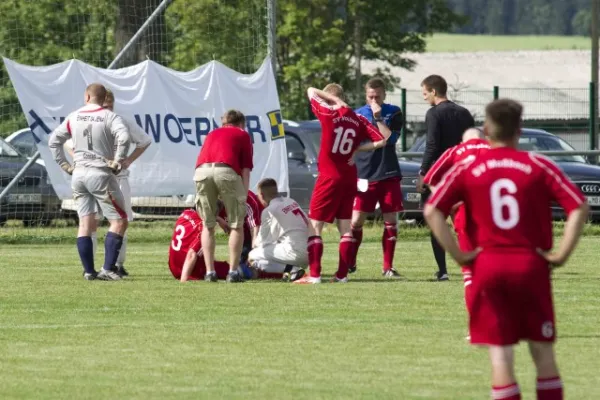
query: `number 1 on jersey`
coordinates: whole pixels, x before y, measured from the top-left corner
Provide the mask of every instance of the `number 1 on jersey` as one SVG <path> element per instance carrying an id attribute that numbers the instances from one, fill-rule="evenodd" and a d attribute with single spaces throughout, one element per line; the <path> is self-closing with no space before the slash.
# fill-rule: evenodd
<path id="1" fill-rule="evenodd" d="M 302 218 L 308 227 L 309 222 L 306 216 L 303 211 L 299 208 L 297 208 L 293 210 L 292 211 L 293 214 Z"/>
<path id="2" fill-rule="evenodd" d="M 92 125 L 90 124 L 84 129 L 83 134 L 83 136 L 86 137 L 87 141 L 87 146 L 89 151 L 93 151 L 93 145 L 91 133 L 92 131 Z"/>
<path id="3" fill-rule="evenodd" d="M 356 130 L 349 128 L 344 130 L 344 127 L 339 127 L 334 130 L 335 136 L 335 140 L 333 145 L 332 152 L 334 154 L 339 152 L 340 154 L 345 155 L 349 154 L 352 149 L 353 145 L 353 139 L 356 135 Z"/>

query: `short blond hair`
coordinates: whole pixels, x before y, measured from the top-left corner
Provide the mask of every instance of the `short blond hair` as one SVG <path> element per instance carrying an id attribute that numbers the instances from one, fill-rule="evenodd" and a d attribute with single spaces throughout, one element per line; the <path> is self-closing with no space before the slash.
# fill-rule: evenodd
<path id="1" fill-rule="evenodd" d="M 344 91 L 341 85 L 340 85 L 336 83 L 331 83 L 327 85 L 326 85 L 323 91 L 327 93 L 337 97 L 343 100 L 344 98 Z"/>
<path id="2" fill-rule="evenodd" d="M 106 95 L 107 90 L 106 89 L 102 84 L 98 83 L 92 83 L 86 87 L 86 92 L 89 96 L 90 98 L 95 100 L 98 104 L 102 105 L 104 103 Z"/>

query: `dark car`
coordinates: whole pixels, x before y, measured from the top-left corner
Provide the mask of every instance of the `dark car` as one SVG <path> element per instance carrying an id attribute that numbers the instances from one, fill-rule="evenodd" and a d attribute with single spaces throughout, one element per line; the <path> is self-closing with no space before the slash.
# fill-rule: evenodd
<path id="1" fill-rule="evenodd" d="M 54 191 L 50 183 L 46 169 L 42 165 L 34 164 L 26 172 L 24 176 L 20 178 L 18 182 L 0 202 L 0 224 L 9 219 L 23 220 L 26 225 L 37 224 L 48 224 L 52 219 L 60 216 L 60 210 L 61 202 Z M 0 192 L 8 185 L 27 162 L 28 160 L 9 144 L 0 138 Z"/>
<path id="2" fill-rule="evenodd" d="M 288 154 L 288 163 L 290 196 L 300 204 L 303 209 L 308 210 L 310 200 L 317 175 L 317 156 L 320 148 L 321 136 L 321 130 L 319 120 L 296 122 L 284 121 L 286 146 Z M 408 161 L 399 161 L 403 177 L 401 183 L 405 211 L 404 218 L 422 218 L 422 213 L 419 207 L 421 196 L 416 190 L 416 180 L 420 164 Z"/>
<path id="3" fill-rule="evenodd" d="M 591 207 L 590 218 L 595 221 L 600 221 L 600 166 L 590 164 L 585 157 L 578 155 L 560 155 L 556 156 L 550 156 L 568 176 L 582 191 Z M 534 151 L 574 151 L 575 149 L 565 141 L 559 137 L 543 130 L 531 129 L 523 129 L 519 142 L 519 147 L 521 150 Z M 421 136 L 415 140 L 414 145 L 407 151 L 412 152 L 425 152 L 425 136 Z M 553 213 L 555 218 L 560 219 L 564 219 L 564 214 L 561 208 L 557 207 L 553 207 Z M 421 160 L 418 158 L 411 158 L 411 160 Z"/>

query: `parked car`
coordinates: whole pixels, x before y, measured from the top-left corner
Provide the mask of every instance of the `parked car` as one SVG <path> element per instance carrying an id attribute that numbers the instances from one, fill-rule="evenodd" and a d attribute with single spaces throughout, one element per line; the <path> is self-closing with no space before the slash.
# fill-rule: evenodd
<path id="1" fill-rule="evenodd" d="M 27 171 L 24 176 L 20 178 L 18 182 L 0 202 L 0 224 L 9 219 L 16 219 L 23 220 L 25 225 L 42 224 L 48 224 L 52 219 L 61 217 L 61 203 L 50 183 L 46 169 L 42 165 L 34 164 Z M 28 159 L 0 137 L 0 192 L 6 187 L 23 167 L 27 163 Z"/>
<path id="2" fill-rule="evenodd" d="M 589 163 L 586 157 L 578 155 L 559 155 L 551 157 L 558 165 L 581 190 L 586 197 L 591 207 L 590 218 L 594 221 L 600 221 L 600 166 L 593 165 Z M 559 137 L 544 130 L 532 129 L 522 129 L 521 136 L 519 140 L 519 148 L 523 150 L 532 151 L 574 151 L 575 149 L 568 143 Z M 414 145 L 407 151 L 412 152 L 425 152 L 425 136 L 421 136 L 415 140 Z M 564 212 L 558 207 L 553 207 L 553 214 L 556 219 L 564 219 Z M 420 162 L 421 158 L 410 158 L 413 160 Z"/>
<path id="3" fill-rule="evenodd" d="M 195 194 L 182 195 L 155 197 L 132 197 L 132 206 L 135 218 L 150 218 L 155 219 L 163 217 L 170 218 L 175 215 L 179 215 L 185 208 L 193 208 L 195 205 Z M 37 149 L 33 136 L 29 128 L 25 128 L 13 133 L 6 138 L 6 141 L 16 148 L 22 154 L 30 158 L 36 153 Z M 69 217 L 76 218 L 77 207 L 74 200 L 68 199 L 62 202 L 62 206 L 65 216 Z M 38 158 L 37 163 L 43 166 L 44 161 Z"/>
<path id="4" fill-rule="evenodd" d="M 321 137 L 321 128 L 318 120 L 298 122 L 284 121 L 285 137 L 288 156 L 288 161 L 290 196 L 296 200 L 303 209 L 308 210 L 310 200 L 318 172 L 317 171 L 317 158 L 320 147 Z M 405 211 L 404 218 L 422 218 L 422 211 L 420 207 L 421 194 L 416 192 L 416 178 L 421 164 L 408 161 L 399 161 L 400 166 L 403 177 L 401 183 Z"/>

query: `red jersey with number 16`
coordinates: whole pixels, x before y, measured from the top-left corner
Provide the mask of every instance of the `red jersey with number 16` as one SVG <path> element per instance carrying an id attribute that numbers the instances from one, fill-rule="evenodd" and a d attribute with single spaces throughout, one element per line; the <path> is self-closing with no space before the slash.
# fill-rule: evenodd
<path id="1" fill-rule="evenodd" d="M 348 164 L 355 151 L 363 141 L 369 140 L 376 142 L 384 139 L 383 135 L 365 118 L 357 114 L 350 108 L 343 108 L 335 109 L 316 95 L 310 99 L 313 112 L 320 122 L 322 132 L 320 149 L 318 159 L 318 166 L 319 174 L 338 180 L 357 181 L 357 171 L 355 165 Z"/>
<path id="2" fill-rule="evenodd" d="M 530 250 L 534 252 L 536 248 L 547 250 L 552 248 L 552 219 L 551 206 L 554 201 L 564 209 L 567 215 L 585 202 L 585 198 L 580 191 L 564 174 L 553 161 L 543 156 L 510 148 L 494 148 L 475 158 L 469 158 L 453 167 L 444 177 L 437 190 L 427 202 L 447 215 L 456 203 L 464 201 L 467 211 L 467 235 L 474 246 L 482 247 L 484 252 L 488 249 L 505 250 L 513 248 Z"/>

